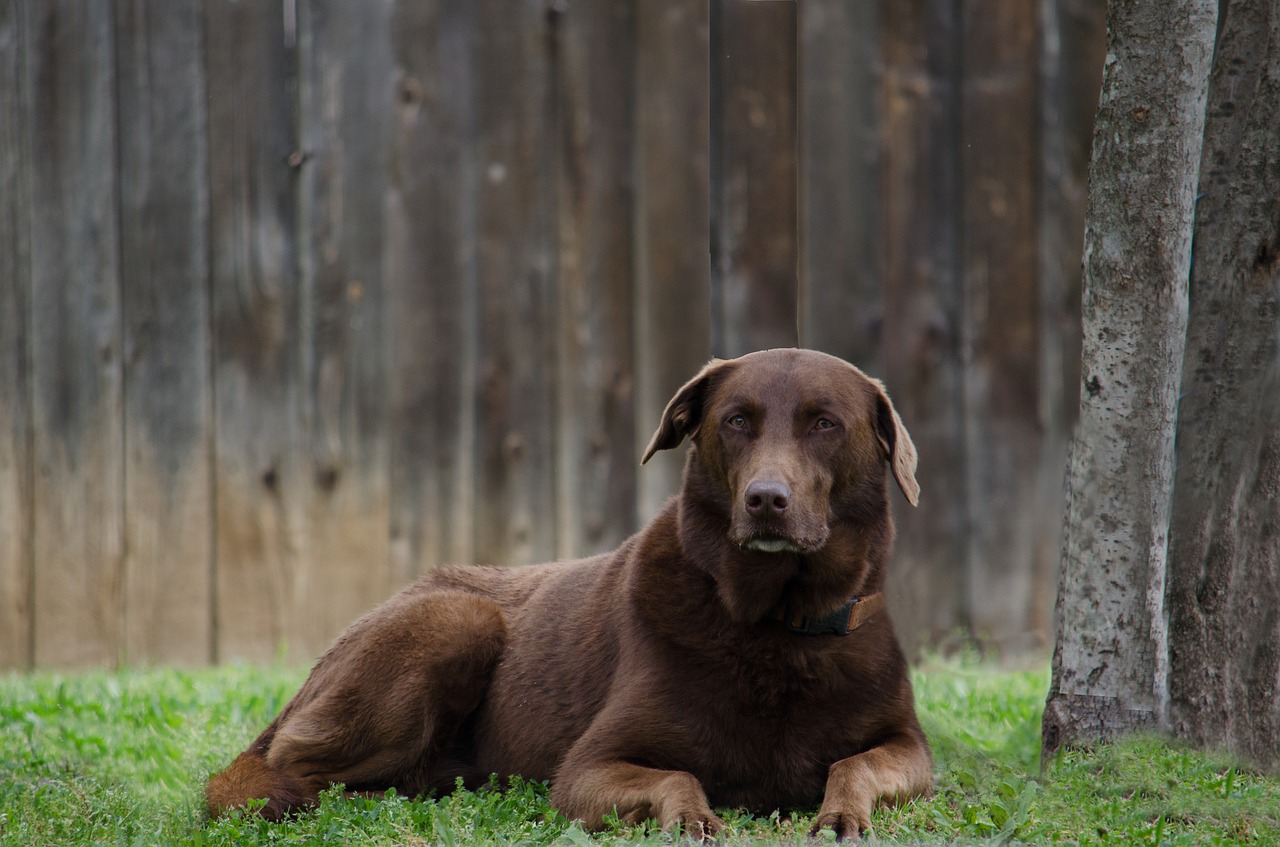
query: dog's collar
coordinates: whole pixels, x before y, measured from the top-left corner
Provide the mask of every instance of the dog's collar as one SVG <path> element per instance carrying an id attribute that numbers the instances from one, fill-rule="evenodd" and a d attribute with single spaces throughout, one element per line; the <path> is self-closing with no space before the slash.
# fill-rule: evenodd
<path id="1" fill-rule="evenodd" d="M 883 609 L 884 601 L 882 593 L 877 592 L 863 597 L 854 597 L 837 610 L 825 616 L 811 617 L 795 614 L 784 606 L 778 608 L 772 615 L 773 619 L 779 621 L 792 632 L 807 635 L 819 635 L 832 634 L 842 636 L 851 634 Z"/>

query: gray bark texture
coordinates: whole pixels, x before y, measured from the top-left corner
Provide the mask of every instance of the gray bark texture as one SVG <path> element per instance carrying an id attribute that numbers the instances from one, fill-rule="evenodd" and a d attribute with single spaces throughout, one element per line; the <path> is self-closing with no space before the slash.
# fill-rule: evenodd
<path id="1" fill-rule="evenodd" d="M 1082 386 L 1079 423 L 1068 471 L 1068 498 L 1052 682 L 1044 718 L 1043 751 L 1050 755 L 1061 745 L 1104 738 L 1139 727 L 1163 725 L 1167 708 L 1167 630 L 1163 604 L 1177 406 L 1186 330 L 1192 227 L 1217 14 L 1217 0 L 1134 0 L 1109 4 L 1108 49 L 1094 139 L 1084 251 Z"/>
<path id="2" fill-rule="evenodd" d="M 1170 729 L 1195 745 L 1228 749 L 1272 770 L 1280 766 L 1280 510 L 1280 200 L 1280 1 L 1234 0 L 1224 9 L 1211 84 L 1201 173 L 1190 296 L 1190 315 L 1177 438 L 1177 465 L 1169 546 L 1168 580 Z"/>

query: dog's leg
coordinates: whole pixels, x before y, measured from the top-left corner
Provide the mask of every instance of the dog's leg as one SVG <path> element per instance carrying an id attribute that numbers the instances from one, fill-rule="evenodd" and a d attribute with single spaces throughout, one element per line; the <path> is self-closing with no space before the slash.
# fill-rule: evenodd
<path id="1" fill-rule="evenodd" d="M 307 681 L 268 730 L 226 770 L 211 779 L 205 791 L 210 813 L 215 816 L 259 796 L 269 799 L 263 814 L 273 819 L 315 802 L 319 792 L 337 782 L 357 791 L 381 791 L 392 787 L 411 796 L 429 787 L 438 775 L 432 772 L 433 758 L 452 741 L 459 724 L 480 704 L 505 641 L 505 625 L 501 609 L 489 599 L 459 592 L 405 593 L 353 624 L 316 665 Z"/>
<path id="2" fill-rule="evenodd" d="M 601 829 L 605 815 L 616 813 L 621 820 L 634 824 L 655 818 L 665 830 L 673 830 L 678 824 L 687 835 L 699 840 L 713 837 L 723 829 L 723 821 L 711 811 L 705 792 L 697 779 L 688 772 L 656 769 L 614 760 L 585 767 L 567 763 L 553 784 L 551 803 L 569 818 L 579 820 L 589 829 Z"/>
<path id="3" fill-rule="evenodd" d="M 823 802 L 811 830 L 812 836 L 825 828 L 831 828 L 838 840 L 849 838 L 856 840 L 869 828 L 871 811 L 880 803 L 896 803 L 929 793 L 932 785 L 932 763 L 928 748 L 917 729 L 903 733 L 878 746 L 859 754 L 836 762 L 830 768 Z"/>

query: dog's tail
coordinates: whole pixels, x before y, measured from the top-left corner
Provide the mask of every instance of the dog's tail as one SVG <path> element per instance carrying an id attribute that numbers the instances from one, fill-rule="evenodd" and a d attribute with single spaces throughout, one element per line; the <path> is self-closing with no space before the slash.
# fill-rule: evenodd
<path id="1" fill-rule="evenodd" d="M 294 810 L 315 804 L 317 793 L 295 778 L 270 766 L 263 752 L 252 747 L 235 758 L 229 767 L 211 777 L 205 788 L 206 804 L 211 817 L 216 818 L 238 808 L 245 808 L 251 800 L 266 799 L 266 803 L 258 812 L 269 820 L 278 821 Z"/>

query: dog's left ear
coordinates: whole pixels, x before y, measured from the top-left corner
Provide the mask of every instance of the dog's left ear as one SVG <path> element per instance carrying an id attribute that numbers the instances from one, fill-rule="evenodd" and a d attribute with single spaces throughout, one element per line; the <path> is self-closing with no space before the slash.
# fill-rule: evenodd
<path id="1" fill-rule="evenodd" d="M 893 475 L 907 500 L 913 507 L 918 505 L 920 489 L 915 477 L 918 459 L 916 449 L 899 416 L 881 382 L 871 379 L 876 391 L 877 436 L 890 464 Z"/>
<path id="2" fill-rule="evenodd" d="M 727 360 L 713 359 L 679 390 L 667 404 L 658 427 L 642 457 L 641 464 L 646 463 L 657 451 L 675 448 L 687 437 L 692 437 L 697 431 L 702 419 L 703 409 L 711 379 L 731 363 Z"/>

